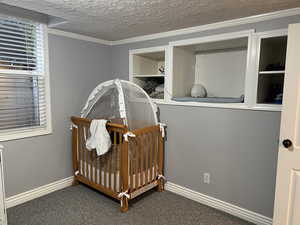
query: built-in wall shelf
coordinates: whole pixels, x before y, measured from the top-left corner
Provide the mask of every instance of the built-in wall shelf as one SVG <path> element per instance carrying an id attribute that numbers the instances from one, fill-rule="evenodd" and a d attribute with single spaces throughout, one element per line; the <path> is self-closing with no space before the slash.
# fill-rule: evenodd
<path id="1" fill-rule="evenodd" d="M 161 104 L 181 105 L 203 107 L 227 108 L 251 110 L 281 111 L 282 105 L 284 81 L 286 72 L 285 67 L 287 44 L 287 29 L 282 29 L 256 33 L 255 30 L 248 30 L 201 37 L 170 42 L 168 46 L 162 46 L 130 50 L 129 53 L 129 80 L 142 87 L 156 103 Z M 194 96 L 194 90 L 199 93 L 199 89 L 203 90 L 201 85 L 205 87 L 206 92 L 205 96 L 200 95 Z"/>
<path id="2" fill-rule="evenodd" d="M 266 34 L 258 35 L 258 59 L 257 68 L 258 72 L 257 81 L 257 92 L 256 103 L 262 107 L 269 105 L 269 107 L 278 107 L 282 104 L 283 92 L 285 69 L 286 54 L 287 44 L 287 35 L 285 31 L 277 32 L 273 32 L 271 31 Z"/>
<path id="3" fill-rule="evenodd" d="M 261 109 L 266 109 L 270 111 L 281 111 L 282 107 L 282 105 L 280 104 L 255 104 L 257 105 L 253 108 L 258 110 Z"/>
<path id="4" fill-rule="evenodd" d="M 133 75 L 134 78 L 156 78 L 165 77 L 165 75 L 163 74 L 157 74 L 155 75 Z"/>
<path id="5" fill-rule="evenodd" d="M 129 52 L 129 79 L 134 83 L 142 87 L 152 99 L 158 100 L 165 100 L 165 78 L 167 71 L 167 62 L 166 58 L 167 54 L 167 46 L 161 46 L 159 47 L 148 48 L 131 50 Z"/>
<path id="6" fill-rule="evenodd" d="M 285 74 L 285 70 L 279 70 L 277 71 L 260 71 L 259 74 Z"/>
<path id="7" fill-rule="evenodd" d="M 169 88 L 172 101 L 183 102 L 182 104 L 209 105 L 214 104 L 218 105 L 235 104 L 245 104 L 245 87 L 247 72 L 247 67 L 250 55 L 251 47 L 251 39 L 252 30 L 247 31 L 229 33 L 222 35 L 218 35 L 202 38 L 198 38 L 172 42 L 170 44 L 171 55 L 170 70 L 172 74 L 170 83 L 173 85 Z"/>

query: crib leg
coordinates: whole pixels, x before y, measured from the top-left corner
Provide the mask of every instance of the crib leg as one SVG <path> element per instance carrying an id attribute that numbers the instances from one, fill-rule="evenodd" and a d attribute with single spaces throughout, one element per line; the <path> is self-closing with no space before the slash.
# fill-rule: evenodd
<path id="1" fill-rule="evenodd" d="M 127 212 L 128 210 L 128 200 L 125 196 L 123 197 L 122 198 L 120 201 L 121 201 L 121 212 Z"/>
<path id="2" fill-rule="evenodd" d="M 158 182 L 157 191 L 160 192 L 164 191 L 164 179 L 159 179 Z"/>

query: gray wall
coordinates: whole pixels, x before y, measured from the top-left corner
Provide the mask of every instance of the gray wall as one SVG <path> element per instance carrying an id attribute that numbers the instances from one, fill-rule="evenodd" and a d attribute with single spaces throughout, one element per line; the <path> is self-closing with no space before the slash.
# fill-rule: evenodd
<path id="1" fill-rule="evenodd" d="M 111 73 L 110 47 L 101 45 L 94 43 L 71 39 L 59 36 L 51 35 L 49 37 L 50 65 L 52 116 L 53 134 L 49 135 L 10 141 L 2 143 L 5 147 L 4 152 L 5 184 L 7 197 L 68 177 L 72 175 L 71 152 L 71 147 L 70 116 L 78 114 L 89 94 L 96 85 L 102 81 L 110 79 Z"/>
<path id="2" fill-rule="evenodd" d="M 161 115 L 162 121 L 168 125 L 168 138 L 166 146 L 166 176 L 168 180 L 191 189 L 256 212 L 271 217 L 274 195 L 276 163 L 277 159 L 277 145 L 280 117 L 280 113 L 222 109 L 173 106 L 161 106 Z M 203 184 L 203 173 L 208 172 L 211 174 L 211 184 Z"/>
<path id="3" fill-rule="evenodd" d="M 166 143 L 166 175 L 168 180 L 175 183 L 239 206 L 262 214 L 272 218 L 275 187 L 277 156 L 277 146 L 279 133 L 280 117 L 280 112 L 270 112 L 213 108 L 160 105 L 161 120 L 168 124 L 168 139 Z M 287 28 L 289 23 L 300 22 L 300 15 L 288 18 L 216 30 L 134 43 L 116 46 L 112 47 L 113 76 L 128 80 L 128 50 L 162 45 L 166 45 L 170 41 L 248 29 L 254 29 L 258 32 L 275 29 Z M 211 185 L 203 184 L 203 172 L 211 172 Z"/>

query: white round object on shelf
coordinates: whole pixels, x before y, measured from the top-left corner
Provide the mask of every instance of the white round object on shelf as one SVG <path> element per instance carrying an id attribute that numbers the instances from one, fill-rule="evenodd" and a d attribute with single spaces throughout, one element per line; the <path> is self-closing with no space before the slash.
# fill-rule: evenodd
<path id="1" fill-rule="evenodd" d="M 191 90 L 191 96 L 194 97 L 205 97 L 207 96 L 207 92 L 205 87 L 203 85 L 199 84 L 194 84 Z"/>

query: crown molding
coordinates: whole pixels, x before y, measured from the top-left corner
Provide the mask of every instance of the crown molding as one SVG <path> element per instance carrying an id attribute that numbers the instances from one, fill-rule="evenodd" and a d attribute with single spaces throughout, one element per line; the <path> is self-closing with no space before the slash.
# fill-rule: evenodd
<path id="1" fill-rule="evenodd" d="M 296 8 L 288 9 L 257 15 L 241 18 L 219 22 L 203 25 L 186 28 L 164 32 L 147 35 L 140 36 L 114 41 L 105 40 L 92 37 L 64 31 L 50 28 L 47 31 L 51 34 L 65 36 L 71 38 L 88 41 L 111 46 L 126 44 L 145 41 L 163 38 L 200 32 L 205 31 L 218 29 L 230 27 L 247 24 L 265 21 L 287 17 L 291 16 L 300 15 L 300 7 Z"/>
<path id="2" fill-rule="evenodd" d="M 56 29 L 55 29 L 48 27 L 48 33 L 51 34 L 55 35 L 62 36 L 74 39 L 82 40 L 95 43 L 106 45 L 112 45 L 112 42 L 107 40 L 100 39 L 88 36 L 75 33 L 64 31 Z"/>
<path id="3" fill-rule="evenodd" d="M 144 41 L 156 39 L 169 37 L 173 36 L 189 34 L 204 31 L 212 30 L 229 27 L 259 22 L 270 20 L 287 17 L 296 15 L 300 15 L 300 6 L 299 8 L 295 8 L 277 11 L 263 14 L 257 15 L 236 19 L 223 21 L 224 22 L 219 22 L 203 25 L 186 28 L 165 32 L 158 33 L 130 38 L 116 41 L 112 41 L 112 45 L 118 45 Z"/>

